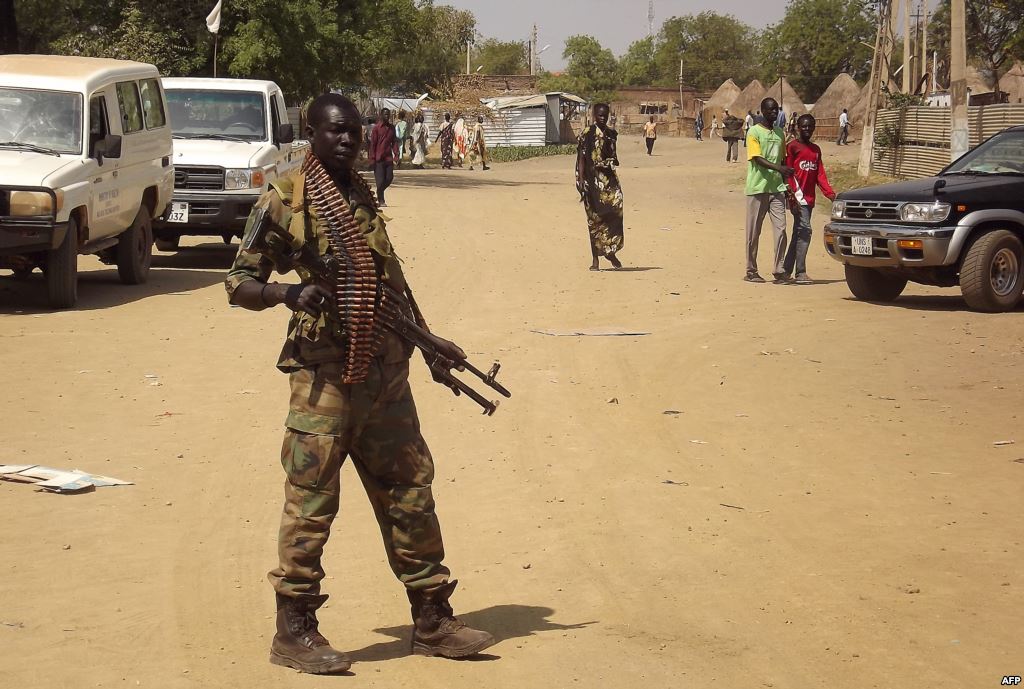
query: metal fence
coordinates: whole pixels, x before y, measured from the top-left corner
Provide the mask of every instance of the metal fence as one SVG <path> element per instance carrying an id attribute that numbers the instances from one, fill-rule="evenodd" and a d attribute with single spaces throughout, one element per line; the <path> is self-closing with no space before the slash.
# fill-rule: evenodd
<path id="1" fill-rule="evenodd" d="M 874 170 L 881 174 L 899 178 L 919 178 L 934 175 L 950 163 L 951 114 L 948 107 L 909 107 L 904 109 L 879 111 L 875 127 Z M 1010 126 L 1024 125 L 1024 104 L 995 104 L 968 107 L 968 123 L 971 148 L 976 146 L 989 137 Z"/>

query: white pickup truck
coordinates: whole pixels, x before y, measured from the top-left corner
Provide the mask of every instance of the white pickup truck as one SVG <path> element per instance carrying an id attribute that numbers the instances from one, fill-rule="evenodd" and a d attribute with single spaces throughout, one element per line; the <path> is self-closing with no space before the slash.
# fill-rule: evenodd
<path id="1" fill-rule="evenodd" d="M 158 249 L 167 251 L 176 249 L 182 235 L 219 236 L 228 244 L 234 236 L 241 237 L 248 216 L 259 195 L 269 188 L 269 182 L 290 172 L 302 163 L 309 143 L 294 140 L 293 126 L 289 125 L 282 90 L 273 81 L 213 78 L 164 78 L 163 82 L 174 139 L 173 163 L 175 170 L 173 199 L 168 211 L 157 220 L 154 232 Z"/>

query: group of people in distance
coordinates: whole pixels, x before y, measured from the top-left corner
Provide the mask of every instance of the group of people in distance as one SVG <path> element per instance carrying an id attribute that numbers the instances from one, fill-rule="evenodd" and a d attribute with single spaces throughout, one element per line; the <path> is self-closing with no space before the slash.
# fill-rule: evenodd
<path id="1" fill-rule="evenodd" d="M 394 180 L 394 168 L 400 165 L 405 157 L 409 155 L 413 168 L 422 169 L 426 163 L 430 139 L 430 131 L 421 112 L 414 115 L 412 127 L 408 125 L 406 111 L 399 111 L 397 124 L 392 124 L 390 109 L 384 108 L 379 111 L 378 117 L 366 135 L 368 160 L 374 171 L 377 199 L 380 206 L 386 206 L 385 193 Z M 482 116 L 478 116 L 476 124 L 471 130 L 467 148 L 470 159 L 470 170 L 474 169 L 475 160 L 482 159 L 482 170 L 488 170 Z M 452 168 L 455 133 L 450 114 L 445 113 L 444 122 L 435 141 L 440 144 L 443 169 Z"/>
<path id="2" fill-rule="evenodd" d="M 750 112 L 745 122 L 725 111 L 722 137 L 727 143 L 726 161 L 738 161 L 739 140 L 743 140 L 747 149 L 746 212 L 746 282 L 765 283 L 758 272 L 757 263 L 758 244 L 765 217 L 770 217 L 773 230 L 774 260 L 772 274 L 774 284 L 814 284 L 807 272 L 806 260 L 811 238 L 811 220 L 817 188 L 832 201 L 836 195 L 826 175 L 820 147 L 812 141 L 816 123 L 813 115 L 805 114 L 795 118 L 795 136 L 788 136 L 780 123 L 780 105 L 772 98 L 764 98 L 757 119 Z M 604 257 L 617 269 L 623 267 L 616 254 L 624 245 L 622 188 L 617 175 L 617 131 L 609 125 L 609 105 L 597 102 L 593 108 L 593 124 L 583 130 L 578 141 L 576 168 L 577 190 L 586 213 L 592 253 L 591 270 L 600 270 L 599 258 Z M 652 154 L 657 135 L 657 126 L 653 115 L 642 129 L 648 155 Z M 787 244 L 786 223 L 787 206 L 793 215 L 792 241 Z"/>

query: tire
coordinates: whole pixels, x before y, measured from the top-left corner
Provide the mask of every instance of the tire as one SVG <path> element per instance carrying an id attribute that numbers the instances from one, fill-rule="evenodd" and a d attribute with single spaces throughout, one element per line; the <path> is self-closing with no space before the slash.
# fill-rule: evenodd
<path id="1" fill-rule="evenodd" d="M 152 221 L 148 207 L 144 203 L 140 208 L 131 226 L 120 235 L 116 250 L 116 261 L 119 276 L 123 284 L 141 284 L 146 282 L 151 264 L 153 239 L 152 230 Z"/>
<path id="2" fill-rule="evenodd" d="M 179 234 L 170 235 L 162 237 L 158 236 L 155 239 L 155 244 L 158 250 L 168 252 L 175 251 L 179 248 L 180 238 Z"/>
<path id="3" fill-rule="evenodd" d="M 874 302 L 891 302 L 900 296 L 907 283 L 907 278 L 887 273 L 879 270 L 849 265 L 845 265 L 845 275 L 848 287 L 853 295 L 860 300 Z"/>
<path id="4" fill-rule="evenodd" d="M 75 306 L 77 299 L 77 283 L 78 231 L 77 224 L 73 217 L 68 220 L 67 232 L 64 240 L 59 247 L 47 252 L 44 269 L 47 285 L 47 300 L 50 307 L 56 309 L 63 309 Z"/>
<path id="5" fill-rule="evenodd" d="M 961 264 L 960 283 L 963 297 L 972 310 L 987 312 L 1005 312 L 1013 309 L 1020 300 L 1024 285 L 1024 245 L 1018 237 L 1008 230 L 996 229 L 984 233 L 971 244 Z"/>
<path id="6" fill-rule="evenodd" d="M 13 277 L 18 280 L 22 280 L 22 281 L 30 279 L 33 272 L 33 267 L 24 268 L 26 267 L 13 268 Z"/>

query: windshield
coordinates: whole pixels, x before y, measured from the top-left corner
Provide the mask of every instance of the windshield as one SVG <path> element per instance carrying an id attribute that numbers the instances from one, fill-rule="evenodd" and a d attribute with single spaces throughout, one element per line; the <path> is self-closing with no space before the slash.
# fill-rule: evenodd
<path id="1" fill-rule="evenodd" d="M 0 142 L 12 143 L 5 147 L 15 148 L 14 144 L 43 148 L 58 153 L 80 154 L 82 149 L 82 118 L 83 102 L 81 94 L 68 92 L 50 91 L 5 87 L 0 86 Z"/>
<path id="2" fill-rule="evenodd" d="M 946 169 L 942 174 L 959 173 L 993 174 L 1016 173 L 1024 173 L 1024 131 L 1012 131 L 998 134 L 966 154 Z"/>
<path id="3" fill-rule="evenodd" d="M 249 141 L 266 141 L 266 122 L 263 93 L 254 92 L 166 89 L 168 108 L 173 134 L 183 138 L 196 137 L 234 138 Z"/>

